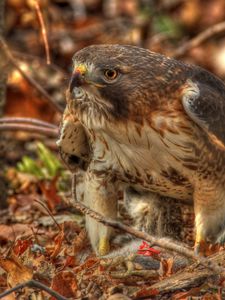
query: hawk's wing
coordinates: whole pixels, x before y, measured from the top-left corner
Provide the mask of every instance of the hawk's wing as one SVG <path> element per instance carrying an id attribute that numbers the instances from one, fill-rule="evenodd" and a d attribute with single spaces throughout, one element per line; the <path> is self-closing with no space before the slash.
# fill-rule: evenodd
<path id="1" fill-rule="evenodd" d="M 185 110 L 189 117 L 203 129 L 210 137 L 213 141 L 224 149 L 225 149 L 225 88 L 221 87 L 221 83 L 219 89 L 212 86 L 214 85 L 209 85 L 189 80 L 186 83 L 182 100 L 183 106 Z"/>
<path id="2" fill-rule="evenodd" d="M 74 115 L 69 112 L 67 107 L 64 112 L 60 130 L 60 135 L 57 143 L 61 157 L 69 169 L 73 170 L 78 167 L 83 168 L 89 163 L 90 150 L 86 133 L 82 125 L 79 121 Z"/>

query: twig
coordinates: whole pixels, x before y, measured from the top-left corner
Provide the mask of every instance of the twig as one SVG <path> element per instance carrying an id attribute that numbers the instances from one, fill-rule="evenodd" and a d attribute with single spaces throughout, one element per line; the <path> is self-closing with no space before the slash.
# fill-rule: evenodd
<path id="1" fill-rule="evenodd" d="M 60 233 L 62 230 L 62 228 L 61 227 L 55 219 L 53 215 L 46 205 L 39 200 L 38 199 L 34 199 L 35 203 L 36 202 L 44 208 L 52 219 L 54 223 L 55 223 L 59 230 Z"/>
<path id="2" fill-rule="evenodd" d="M 59 230 L 59 233 L 63 231 L 63 229 L 58 223 L 54 217 L 52 213 L 49 209 L 44 203 L 39 200 L 35 198 L 34 201 L 36 202 L 44 208 L 52 219 L 54 223 L 55 223 Z M 70 241 L 66 238 L 68 237 L 64 236 L 65 239 L 68 244 L 70 244 Z"/>
<path id="3" fill-rule="evenodd" d="M 36 10 L 38 18 L 40 23 L 42 35 L 44 43 L 46 55 L 46 58 L 47 64 L 51 64 L 50 57 L 49 45 L 47 37 L 46 29 L 42 13 L 40 7 L 39 2 L 36 0 L 34 0 L 34 6 Z"/>
<path id="4" fill-rule="evenodd" d="M 0 118 L 0 124 L 3 123 L 21 124 L 28 124 L 35 125 L 43 127 L 51 128 L 56 129 L 59 127 L 55 125 L 44 121 L 42 121 L 38 119 L 31 118 L 15 117 L 7 117 L 5 118 Z"/>
<path id="5" fill-rule="evenodd" d="M 52 137 L 57 138 L 58 136 L 58 130 L 53 128 L 49 128 L 40 126 L 34 126 L 26 124 L 0 124 L 0 131 L 22 131 L 34 133 L 43 134 L 43 135 Z"/>
<path id="6" fill-rule="evenodd" d="M 199 256 L 195 255 L 193 251 L 186 247 L 180 244 L 174 242 L 168 239 L 155 237 L 126 225 L 117 221 L 109 220 L 103 217 L 103 216 L 87 207 L 80 202 L 71 201 L 70 204 L 75 208 L 83 213 L 88 215 L 103 224 L 126 232 L 131 234 L 136 237 L 147 241 L 158 246 L 170 251 L 174 251 L 184 256 L 192 259 L 198 262 L 211 270 L 224 276 L 225 276 L 225 269 L 211 262 L 206 258 Z"/>
<path id="7" fill-rule="evenodd" d="M 0 294 L 0 299 L 8 295 L 25 287 L 33 288 L 37 288 L 41 290 L 43 290 L 58 300 L 69 300 L 69 299 L 62 296 L 58 293 L 45 285 L 35 280 L 30 280 L 23 283 L 19 284 L 12 288 Z"/>
<path id="8" fill-rule="evenodd" d="M 186 53 L 191 49 L 198 46 L 204 42 L 208 39 L 220 33 L 225 33 L 225 22 L 220 22 L 222 23 L 219 23 L 210 27 L 204 31 L 202 32 L 192 39 L 188 41 L 175 50 L 175 52 L 171 55 L 176 58 L 183 56 Z"/>
<path id="9" fill-rule="evenodd" d="M 62 113 L 63 112 L 63 108 L 61 108 L 49 94 L 43 89 L 39 83 L 35 81 L 32 77 L 24 72 L 21 68 L 19 64 L 12 54 L 7 44 L 2 36 L 0 36 L 0 44 L 6 56 L 10 62 L 19 72 L 41 95 L 43 95 L 48 102 L 51 107 L 55 110 Z"/>

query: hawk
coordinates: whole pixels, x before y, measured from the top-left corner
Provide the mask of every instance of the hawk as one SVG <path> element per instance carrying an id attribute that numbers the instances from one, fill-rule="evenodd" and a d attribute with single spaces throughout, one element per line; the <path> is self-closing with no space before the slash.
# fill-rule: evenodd
<path id="1" fill-rule="evenodd" d="M 69 121 L 64 124 L 59 144 L 62 151 L 75 157 L 76 164 L 87 160 L 86 168 L 82 172 L 83 193 L 81 198 L 91 208 L 108 218 L 115 219 L 117 215 L 116 191 L 119 185 L 124 191 L 131 191 L 128 198 L 132 200 L 133 194 L 135 199 L 132 209 L 136 218 L 138 213 L 142 213 L 142 194 L 154 203 L 162 196 L 171 197 L 182 201 L 193 202 L 195 214 L 195 226 L 196 230 L 195 249 L 200 253 L 207 242 L 215 243 L 225 228 L 225 86 L 222 81 L 204 69 L 175 60 L 139 47 L 128 45 L 93 45 L 78 51 L 73 58 L 73 73 L 67 93 L 67 105 L 66 114 Z M 87 216 L 87 228 L 93 248 L 100 254 L 108 252 L 111 230 Z M 69 150 L 65 147 L 69 135 L 71 143 L 76 144 L 76 138 L 81 142 L 77 148 L 70 145 Z M 152 218 L 150 209 L 148 218 Z M 136 200 L 140 198 L 140 206 Z"/>

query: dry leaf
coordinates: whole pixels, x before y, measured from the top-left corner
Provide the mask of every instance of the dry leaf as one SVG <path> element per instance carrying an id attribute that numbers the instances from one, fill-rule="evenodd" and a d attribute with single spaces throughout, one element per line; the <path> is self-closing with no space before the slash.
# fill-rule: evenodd
<path id="1" fill-rule="evenodd" d="M 27 249 L 29 247 L 32 245 L 32 241 L 30 240 L 24 240 L 20 239 L 18 240 L 17 240 L 13 248 L 13 251 L 16 256 L 19 256 L 24 253 Z"/>
<path id="2" fill-rule="evenodd" d="M 196 287 L 198 288 L 193 288 L 190 290 L 186 292 L 180 292 L 174 295 L 173 294 L 172 300 L 182 300 L 187 299 L 192 296 L 194 296 L 200 293 L 201 289 L 201 287 Z"/>
<path id="3" fill-rule="evenodd" d="M 67 271 L 63 271 L 55 275 L 55 276 L 52 280 L 51 288 L 56 291 L 60 294 L 65 297 L 74 297 L 77 290 L 77 283 L 76 278 L 73 272 Z M 50 299 L 53 300 L 53 298 Z"/>
<path id="4" fill-rule="evenodd" d="M 135 297 L 140 297 L 155 296 L 159 294 L 159 290 L 155 289 L 150 289 L 145 287 L 145 288 L 142 289 L 138 291 L 135 295 Z"/>
<path id="5" fill-rule="evenodd" d="M 9 287 L 12 287 L 23 282 L 25 282 L 31 280 L 33 276 L 33 271 L 29 268 L 23 265 L 22 264 L 16 256 L 12 255 L 10 258 L 4 259 L 0 259 L 0 266 L 6 271 L 8 276 L 7 278 L 7 282 Z"/>
<path id="6" fill-rule="evenodd" d="M 57 183 L 57 177 L 56 177 L 50 182 L 44 181 L 39 183 L 39 185 L 43 194 L 44 194 L 48 207 L 53 213 L 55 210 L 56 206 L 63 202 L 57 192 L 56 181 Z"/>
<path id="7" fill-rule="evenodd" d="M 87 237 L 87 233 L 85 229 L 83 229 L 74 240 L 73 244 L 74 246 L 74 256 L 76 256 L 86 245 Z"/>
<path id="8" fill-rule="evenodd" d="M 217 293 L 215 294 L 206 293 L 201 299 L 202 300 L 222 300 L 221 296 Z"/>
<path id="9" fill-rule="evenodd" d="M 0 227 L 0 240 L 10 241 L 14 241 L 17 237 L 22 235 L 25 234 L 27 236 L 32 234 L 32 229 L 31 231 L 30 225 L 24 224 L 6 225 L 1 224 Z"/>
<path id="10" fill-rule="evenodd" d="M 53 251 L 51 255 L 51 259 L 55 259 L 58 254 L 60 253 L 62 244 L 64 239 L 64 233 L 62 230 L 57 236 L 54 241 L 55 241 L 55 246 Z"/>

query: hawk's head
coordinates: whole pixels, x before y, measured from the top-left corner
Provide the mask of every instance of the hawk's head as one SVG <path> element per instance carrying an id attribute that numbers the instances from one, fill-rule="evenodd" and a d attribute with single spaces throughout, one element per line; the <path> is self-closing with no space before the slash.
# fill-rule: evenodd
<path id="1" fill-rule="evenodd" d="M 118 119 L 123 119 L 132 118 L 131 114 L 135 114 L 136 121 L 141 121 L 144 109 L 152 109 L 152 105 L 156 110 L 156 106 L 160 105 L 160 90 L 168 84 L 164 73 L 168 66 L 168 60 L 163 56 L 134 46 L 126 45 L 94 45 L 83 49 L 76 53 L 73 58 L 73 73 L 69 89 L 72 97 L 77 104 L 83 109 L 87 108 L 100 109 L 108 115 Z"/>

